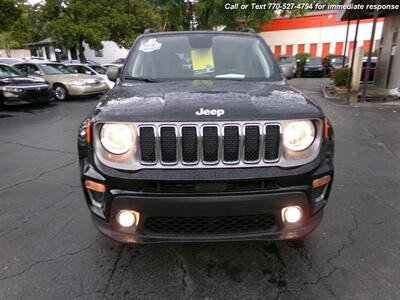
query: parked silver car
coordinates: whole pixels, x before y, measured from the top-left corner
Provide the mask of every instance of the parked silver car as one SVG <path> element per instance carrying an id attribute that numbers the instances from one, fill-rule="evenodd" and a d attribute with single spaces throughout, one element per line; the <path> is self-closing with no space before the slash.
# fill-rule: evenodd
<path id="1" fill-rule="evenodd" d="M 63 64 L 46 62 L 36 62 L 34 63 L 28 62 L 14 65 L 14 67 L 22 71 L 30 76 L 42 78 L 44 79 L 52 85 L 56 99 L 61 101 L 65 100 L 70 96 L 80 96 L 104 94 L 110 89 L 105 80 L 101 77 L 84 74 L 76 74 L 71 71 Z"/>
<path id="2" fill-rule="evenodd" d="M 296 73 L 297 67 L 296 57 L 294 56 L 281 56 L 278 62 L 281 69 L 286 78 L 292 78 L 294 77 Z"/>

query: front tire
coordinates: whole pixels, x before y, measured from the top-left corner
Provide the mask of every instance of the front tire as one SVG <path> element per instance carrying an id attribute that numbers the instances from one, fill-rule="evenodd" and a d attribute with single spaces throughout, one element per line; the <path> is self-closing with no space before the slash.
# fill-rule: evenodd
<path id="1" fill-rule="evenodd" d="M 67 91 L 65 87 L 64 86 L 60 84 L 56 84 L 55 86 L 54 84 L 54 94 L 56 99 L 60 101 L 64 101 L 68 99 L 69 96 Z"/>

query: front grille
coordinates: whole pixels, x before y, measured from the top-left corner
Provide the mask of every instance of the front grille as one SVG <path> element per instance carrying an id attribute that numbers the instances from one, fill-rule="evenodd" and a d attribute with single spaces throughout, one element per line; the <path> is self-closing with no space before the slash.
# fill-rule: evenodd
<path id="1" fill-rule="evenodd" d="M 147 233 L 169 234 L 205 235 L 210 234 L 229 234 L 252 233 L 270 231 L 276 225 L 275 216 L 268 214 L 260 214 L 258 215 L 230 216 L 200 217 L 150 217 L 146 218 L 144 228 Z"/>
<path id="2" fill-rule="evenodd" d="M 171 125 L 147 125 L 143 124 L 138 126 L 140 162 L 144 165 L 158 164 L 165 165 L 201 165 L 205 167 L 219 165 L 246 165 L 278 162 L 280 154 L 281 132 L 281 126 L 275 123 L 257 124 L 248 124 L 225 124 L 183 125 L 179 126 Z"/>

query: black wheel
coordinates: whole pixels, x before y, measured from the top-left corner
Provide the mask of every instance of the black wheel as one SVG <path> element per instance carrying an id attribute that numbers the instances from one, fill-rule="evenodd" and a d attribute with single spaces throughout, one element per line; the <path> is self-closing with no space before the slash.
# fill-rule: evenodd
<path id="1" fill-rule="evenodd" d="M 54 94 L 57 100 L 62 101 L 64 101 L 68 99 L 68 93 L 66 89 L 63 85 L 59 84 L 55 84 L 57 85 L 54 85 Z"/>

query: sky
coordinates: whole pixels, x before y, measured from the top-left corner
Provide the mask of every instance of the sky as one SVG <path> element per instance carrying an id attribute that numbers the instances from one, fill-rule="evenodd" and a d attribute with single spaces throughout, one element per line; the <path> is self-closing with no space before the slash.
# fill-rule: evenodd
<path id="1" fill-rule="evenodd" d="M 33 5 L 34 4 L 41 3 L 42 2 L 46 2 L 43 0 L 27 0 L 28 3 Z"/>

